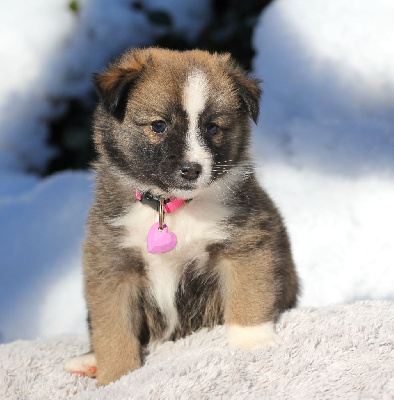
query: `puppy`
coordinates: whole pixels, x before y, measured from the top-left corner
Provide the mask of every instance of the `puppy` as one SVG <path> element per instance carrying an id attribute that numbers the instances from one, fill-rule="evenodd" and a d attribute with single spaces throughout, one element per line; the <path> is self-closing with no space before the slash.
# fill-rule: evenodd
<path id="1" fill-rule="evenodd" d="M 278 342 L 273 323 L 279 313 L 296 305 L 298 283 L 285 226 L 274 204 L 257 182 L 249 152 L 251 120 L 258 121 L 260 93 L 257 80 L 250 78 L 233 62 L 228 54 L 212 54 L 200 50 L 182 52 L 151 48 L 129 51 L 102 73 L 94 75 L 94 80 L 100 99 L 95 115 L 94 139 L 99 158 L 95 165 L 96 173 L 95 199 L 89 215 L 83 257 L 85 293 L 88 310 L 92 352 L 68 361 L 64 369 L 84 375 L 97 376 L 98 385 L 108 384 L 141 366 L 141 348 L 151 341 L 175 340 L 205 327 L 210 328 L 217 324 L 226 324 L 228 344 L 232 347 L 252 349 Z"/>

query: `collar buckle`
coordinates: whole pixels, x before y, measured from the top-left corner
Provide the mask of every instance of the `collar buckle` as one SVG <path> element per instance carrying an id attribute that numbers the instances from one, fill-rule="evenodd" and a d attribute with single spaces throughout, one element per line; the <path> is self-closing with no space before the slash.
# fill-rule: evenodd
<path id="1" fill-rule="evenodd" d="M 185 203 L 190 203 L 191 199 L 186 200 L 180 199 L 174 199 L 172 200 L 169 198 L 156 197 L 149 192 L 140 192 L 136 189 L 136 197 L 142 204 L 147 205 L 153 209 L 158 212 L 160 211 L 160 201 L 162 201 L 163 213 L 170 213 L 175 211 Z"/>
<path id="2" fill-rule="evenodd" d="M 158 197 L 153 196 L 151 193 L 147 192 L 141 195 L 141 200 L 140 200 L 142 204 L 150 206 L 152 208 L 158 212 L 159 212 L 160 208 L 160 198 Z M 170 200 L 168 199 L 164 199 L 164 204 L 167 204 Z"/>

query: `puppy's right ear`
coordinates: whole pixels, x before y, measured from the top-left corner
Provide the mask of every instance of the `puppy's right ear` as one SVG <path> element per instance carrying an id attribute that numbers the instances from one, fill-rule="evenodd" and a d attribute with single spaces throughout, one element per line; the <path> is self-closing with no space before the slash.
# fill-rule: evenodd
<path id="1" fill-rule="evenodd" d="M 144 68 L 142 63 L 135 61 L 131 65 L 126 67 L 110 66 L 104 73 L 93 73 L 93 82 L 105 109 L 119 121 L 123 121 L 125 114 L 129 92 L 135 84 L 137 79 L 141 75 Z"/>

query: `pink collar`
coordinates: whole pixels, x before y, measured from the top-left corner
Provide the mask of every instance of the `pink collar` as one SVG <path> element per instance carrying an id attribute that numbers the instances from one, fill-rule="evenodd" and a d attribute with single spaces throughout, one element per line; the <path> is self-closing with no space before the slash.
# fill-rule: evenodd
<path id="1" fill-rule="evenodd" d="M 154 196 L 148 192 L 142 194 L 140 191 L 136 190 L 136 198 L 143 204 L 148 205 L 157 211 L 159 211 L 159 205 L 160 201 L 159 198 Z M 176 199 L 171 200 L 167 198 L 164 201 L 164 213 L 171 213 L 175 211 L 183 205 L 187 200 L 174 198 Z"/>

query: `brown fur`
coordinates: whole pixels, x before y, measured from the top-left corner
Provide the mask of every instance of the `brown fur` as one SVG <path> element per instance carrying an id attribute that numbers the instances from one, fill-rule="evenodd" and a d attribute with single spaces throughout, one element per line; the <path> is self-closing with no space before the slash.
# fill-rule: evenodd
<path id="1" fill-rule="evenodd" d="M 115 226 L 110 222 L 123 215 L 137 202 L 134 195 L 135 188 L 125 177 L 129 170 L 140 172 L 141 179 L 149 179 L 144 151 L 173 138 L 181 146 L 184 138 L 178 133 L 185 129 L 185 114 L 182 108 L 182 88 L 191 69 L 197 67 L 206 73 L 213 93 L 209 100 L 210 109 L 216 110 L 218 115 L 213 121 L 221 127 L 221 131 L 213 140 L 213 147 L 227 146 L 226 157 L 236 163 L 248 160 L 249 130 L 249 118 L 257 120 L 260 91 L 256 81 L 246 77 L 243 71 L 234 65 L 229 56 L 196 51 L 182 53 L 159 49 L 134 50 L 123 56 L 103 73 L 95 76 L 95 83 L 101 98 L 95 117 L 95 143 L 100 156 L 96 166 L 97 174 L 96 195 L 88 221 L 84 253 L 85 291 L 90 320 L 92 347 L 97 357 L 97 384 L 104 385 L 141 366 L 141 346 L 152 340 L 161 340 L 167 327 L 167 321 L 154 297 L 150 294 L 146 260 L 138 248 L 121 248 L 120 243 L 129 233 L 125 227 Z M 219 227 L 230 233 L 224 241 L 211 243 L 206 247 L 207 259 L 202 266 L 186 258 L 179 268 L 180 276 L 175 298 L 179 321 L 170 338 L 176 340 L 203 327 L 211 327 L 222 322 L 244 326 L 255 326 L 275 319 L 280 312 L 295 305 L 298 289 L 298 281 L 291 255 L 287 234 L 279 213 L 267 195 L 257 184 L 251 167 L 244 180 L 235 186 L 236 194 L 229 193 L 222 206 L 231 205 L 232 214 L 218 223 Z M 174 128 L 165 137 L 154 135 L 149 128 L 149 122 L 166 117 Z M 180 155 L 171 150 L 157 168 L 168 162 L 171 169 Z M 141 157 L 130 156 L 135 146 L 140 146 Z M 194 207 L 199 203 L 197 199 L 182 207 Z M 223 174 L 232 170 L 232 164 L 222 168 Z M 167 188 L 163 183 L 162 194 L 167 196 Z M 156 187 L 162 184 L 158 181 L 147 187 Z"/>

